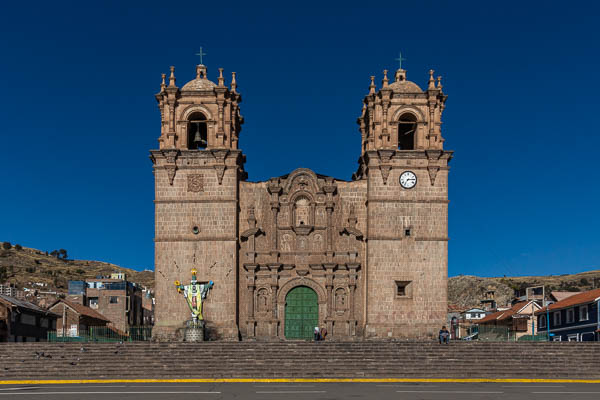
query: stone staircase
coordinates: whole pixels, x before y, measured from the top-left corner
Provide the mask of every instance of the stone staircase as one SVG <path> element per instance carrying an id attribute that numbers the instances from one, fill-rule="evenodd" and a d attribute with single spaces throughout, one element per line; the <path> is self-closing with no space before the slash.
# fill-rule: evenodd
<path id="1" fill-rule="evenodd" d="M 30 379 L 189 378 L 535 378 L 600 379 L 600 343 L 500 343 L 454 342 L 449 345 L 440 345 L 434 342 L 368 342 L 249 342 L 161 343 L 153 342 L 109 343 L 0 343 L 0 380 Z"/>

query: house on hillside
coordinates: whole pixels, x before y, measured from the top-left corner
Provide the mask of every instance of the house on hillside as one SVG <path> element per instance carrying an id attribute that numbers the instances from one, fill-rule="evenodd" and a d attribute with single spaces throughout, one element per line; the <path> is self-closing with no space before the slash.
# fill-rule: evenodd
<path id="1" fill-rule="evenodd" d="M 57 315 L 51 312 L 26 301 L 0 294 L 0 342 L 38 342 L 47 340 L 47 331 L 55 329 L 56 323 Z"/>
<path id="2" fill-rule="evenodd" d="M 84 281 L 69 281 L 68 288 L 68 298 L 71 302 L 83 305 L 97 311 L 102 315 L 110 320 L 111 326 L 122 332 L 127 332 L 130 327 L 137 327 L 142 326 L 152 320 L 152 317 L 144 318 L 144 315 L 148 316 L 148 312 L 144 313 L 142 288 L 138 284 L 125 280 L 126 276 L 121 273 L 116 273 L 107 278 L 100 277 L 95 279 L 88 279 Z"/>
<path id="3" fill-rule="evenodd" d="M 466 321 L 471 321 L 475 322 L 485 317 L 488 313 L 484 309 L 480 308 L 471 308 L 461 313 L 461 317 Z"/>
<path id="4" fill-rule="evenodd" d="M 600 289 L 596 289 L 585 292 L 576 293 L 546 307 L 536 312 L 539 329 L 548 331 L 554 341 L 600 341 L 600 320 L 599 316 L 600 302 Z"/>
<path id="5" fill-rule="evenodd" d="M 556 302 L 561 301 L 573 295 L 580 293 L 580 292 L 557 291 L 552 291 L 550 294 L 550 298 L 552 302 Z"/>
<path id="6" fill-rule="evenodd" d="M 479 339 L 490 340 L 509 340 L 517 339 L 525 335 L 534 335 L 537 329 L 535 325 L 534 312 L 541 308 L 534 300 L 517 303 L 508 309 L 494 312 L 477 321 L 479 328 Z"/>
<path id="7" fill-rule="evenodd" d="M 53 304 L 49 309 L 59 316 L 56 323 L 56 332 L 57 336 L 62 337 L 66 336 L 71 337 L 77 337 L 88 331 L 89 327 L 105 327 L 110 321 L 105 317 L 96 311 L 88 307 L 64 299 L 60 299 Z"/>

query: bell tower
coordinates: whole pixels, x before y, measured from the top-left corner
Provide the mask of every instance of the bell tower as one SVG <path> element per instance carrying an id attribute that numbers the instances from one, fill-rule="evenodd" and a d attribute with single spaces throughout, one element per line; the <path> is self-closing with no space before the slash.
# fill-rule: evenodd
<path id="1" fill-rule="evenodd" d="M 426 90 L 422 90 L 417 84 L 408 80 L 405 69 L 397 69 L 394 82 L 390 83 L 385 70 L 379 91 L 373 75 L 358 122 L 361 135 L 361 152 L 358 169 L 352 179 L 367 181 L 367 254 L 368 262 L 365 313 L 365 337 L 431 337 L 445 322 L 447 307 L 448 177 L 448 165 L 453 153 L 444 149 L 441 120 L 447 96 L 443 92 L 440 76 L 436 82 L 431 69 Z"/>
<path id="2" fill-rule="evenodd" d="M 155 181 L 155 265 L 156 299 L 154 336 L 159 339 L 177 339 L 190 316 L 186 302 L 178 296 L 173 282 L 189 280 L 191 269 L 196 268 L 199 282 L 214 281 L 214 287 L 206 301 L 203 312 L 206 323 L 206 334 L 212 338 L 238 340 L 238 320 L 236 300 L 237 286 L 237 254 L 239 182 L 247 177 L 244 168 L 245 157 L 238 148 L 238 141 L 243 121 L 239 107 L 241 96 L 238 92 L 235 71 L 227 88 L 221 67 L 216 83 L 208 79 L 206 65 L 196 65 L 196 77 L 181 87 L 176 86 L 175 68 L 171 66 L 169 78 L 163 73 L 159 92 L 156 96 L 161 116 L 161 130 L 158 150 L 151 150 Z"/>

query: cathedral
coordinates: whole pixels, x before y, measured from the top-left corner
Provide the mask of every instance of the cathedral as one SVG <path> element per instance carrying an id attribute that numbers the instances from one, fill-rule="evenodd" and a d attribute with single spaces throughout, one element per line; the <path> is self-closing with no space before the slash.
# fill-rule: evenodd
<path id="1" fill-rule="evenodd" d="M 373 75 L 358 119 L 361 147 L 347 157 L 359 155 L 358 168 L 348 181 L 301 168 L 263 182 L 249 182 L 244 167 L 246 157 L 238 146 L 243 120 L 240 109 L 241 97 L 234 72 L 227 87 L 221 67 L 216 83 L 208 79 L 205 65 L 197 65 L 195 79 L 178 87 L 173 66 L 168 77 L 164 73 L 157 98 L 162 121 L 157 150 L 151 150 L 155 184 L 155 257 L 156 299 L 154 337 L 159 340 L 179 340 L 191 312 L 173 283 L 190 281 L 192 267 L 196 269 L 199 282 L 215 282 L 202 307 L 209 340 L 285 340 L 310 339 L 316 326 L 327 329 L 327 339 L 342 340 L 425 338 L 435 336 L 446 320 L 447 304 L 448 207 L 448 165 L 453 153 L 444 149 L 440 122 L 447 97 L 443 92 L 440 78 L 430 72 L 426 90 L 408 80 L 405 69 L 398 69 L 391 83 L 385 70 L 379 89 Z"/>

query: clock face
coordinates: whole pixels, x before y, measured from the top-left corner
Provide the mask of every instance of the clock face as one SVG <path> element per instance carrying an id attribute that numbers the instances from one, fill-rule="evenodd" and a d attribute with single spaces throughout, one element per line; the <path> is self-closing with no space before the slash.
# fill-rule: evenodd
<path id="1" fill-rule="evenodd" d="M 400 179 L 400 183 L 402 187 L 406 189 L 410 189 L 414 187 L 415 186 L 417 182 L 417 178 L 415 174 L 411 171 L 406 171 L 401 174 Z"/>

